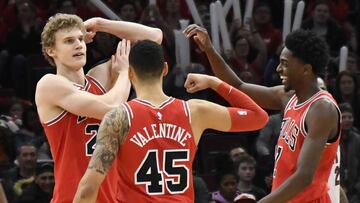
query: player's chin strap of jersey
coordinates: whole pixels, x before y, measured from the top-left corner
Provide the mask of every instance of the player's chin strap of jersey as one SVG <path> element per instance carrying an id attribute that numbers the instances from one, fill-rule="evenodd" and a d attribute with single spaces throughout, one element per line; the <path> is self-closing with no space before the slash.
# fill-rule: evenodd
<path id="1" fill-rule="evenodd" d="M 268 116 L 266 112 L 259 106 L 248 96 L 246 94 L 224 82 L 218 86 L 217 93 L 223 97 L 232 107 L 227 108 L 230 114 L 232 123 L 229 131 L 234 132 L 245 131 L 249 131 L 261 129 L 268 121 Z"/>

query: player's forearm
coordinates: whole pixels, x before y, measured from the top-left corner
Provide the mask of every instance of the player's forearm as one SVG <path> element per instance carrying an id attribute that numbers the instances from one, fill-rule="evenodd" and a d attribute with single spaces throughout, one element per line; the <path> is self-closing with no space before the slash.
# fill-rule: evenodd
<path id="1" fill-rule="evenodd" d="M 266 112 L 259 106 L 248 96 L 246 94 L 224 82 L 222 82 L 215 91 L 221 96 L 228 102 L 229 102 L 232 107 L 238 107 L 236 108 L 228 108 L 231 118 L 232 122 L 232 126 L 230 131 L 240 131 L 257 130 L 263 128 L 268 121 L 268 116 Z"/>
<path id="2" fill-rule="evenodd" d="M 213 46 L 212 48 L 208 48 L 205 52 L 209 61 L 211 65 L 211 67 L 215 75 L 224 81 L 235 87 L 240 87 L 243 82 L 237 76 L 232 70 L 221 56 L 215 49 Z"/>
<path id="3" fill-rule="evenodd" d="M 286 180 L 281 186 L 259 201 L 258 203 L 285 203 L 287 202 L 301 192 L 310 184 L 311 184 L 311 179 L 309 179 L 307 175 L 302 175 L 296 172 Z"/>
<path id="4" fill-rule="evenodd" d="M 73 203 L 95 203 L 96 201 L 97 196 L 98 192 L 94 190 L 93 190 L 91 186 L 85 185 L 80 182 L 79 187 L 76 193 L 74 198 Z"/>
<path id="5" fill-rule="evenodd" d="M 266 115 L 268 121 L 268 117 L 266 112 L 258 105 L 247 95 L 241 91 L 235 88 L 224 82 L 222 82 L 218 87 L 217 89 L 213 89 L 221 96 L 232 106 L 250 110 L 256 112 L 260 115 Z"/>
<path id="6" fill-rule="evenodd" d="M 163 34 L 161 30 L 157 28 L 154 28 L 143 25 L 136 23 L 129 22 L 123 21 L 117 21 L 104 19 L 100 18 L 97 22 L 97 30 L 115 35 L 116 36 L 123 39 L 124 38 L 132 41 L 145 40 L 151 40 L 156 42 L 159 44 L 161 44 L 163 38 Z"/>

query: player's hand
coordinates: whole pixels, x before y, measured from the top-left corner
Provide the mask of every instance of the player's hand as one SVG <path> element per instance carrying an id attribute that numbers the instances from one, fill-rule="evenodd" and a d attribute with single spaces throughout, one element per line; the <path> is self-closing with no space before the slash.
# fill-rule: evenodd
<path id="1" fill-rule="evenodd" d="M 202 74 L 199 74 L 189 73 L 187 76 L 184 86 L 185 87 L 187 92 L 192 93 L 199 92 L 197 91 L 203 90 L 209 88 L 216 90 L 219 85 L 220 85 L 222 81 L 216 77 Z"/>
<path id="2" fill-rule="evenodd" d="M 195 24 L 192 24 L 188 26 L 183 32 L 184 33 L 186 37 L 190 38 L 193 37 L 195 41 L 201 50 L 204 51 L 208 50 L 212 48 L 212 46 L 210 38 L 206 29 Z"/>
<path id="3" fill-rule="evenodd" d="M 123 39 L 123 40 L 119 42 L 116 53 L 111 57 L 112 65 L 112 70 L 118 73 L 124 71 L 126 71 L 127 72 L 129 68 L 129 56 L 131 45 L 130 40 Z"/>
<path id="4" fill-rule="evenodd" d="M 98 17 L 93 17 L 95 18 L 91 18 L 85 21 L 84 24 L 86 32 L 85 37 L 85 42 L 88 43 L 92 42 L 94 37 L 99 30 L 98 29 L 98 22 L 102 19 Z"/>

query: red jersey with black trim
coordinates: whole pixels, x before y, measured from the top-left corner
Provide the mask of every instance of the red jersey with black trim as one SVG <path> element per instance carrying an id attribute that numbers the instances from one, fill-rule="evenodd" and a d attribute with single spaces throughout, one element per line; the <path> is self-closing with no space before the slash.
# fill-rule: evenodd
<path id="1" fill-rule="evenodd" d="M 78 185 L 88 166 L 90 159 L 95 147 L 97 132 L 101 121 L 93 118 L 89 118 L 75 115 L 64 110 L 60 115 L 50 121 L 46 122 L 42 124 L 44 128 L 50 147 L 54 162 L 55 187 L 53 193 L 52 203 L 68 203 L 72 202 L 77 189 Z M 113 166 L 106 177 L 99 191 L 97 203 L 112 203 L 116 202 L 117 188 L 118 180 L 115 166 Z M 74 84 L 78 89 L 98 95 L 104 94 L 105 90 L 100 83 L 90 76 L 85 76 L 85 86 Z"/>
<path id="2" fill-rule="evenodd" d="M 338 110 L 340 119 L 341 115 L 336 102 L 330 94 L 326 91 L 319 91 L 306 101 L 298 105 L 298 99 L 295 94 L 289 101 L 284 112 L 284 117 L 282 122 L 280 136 L 279 136 L 275 154 L 275 161 L 274 174 L 272 188 L 273 191 L 286 181 L 296 170 L 297 161 L 304 141 L 307 135 L 307 131 L 305 123 L 305 118 L 310 107 L 316 100 L 325 99 L 330 101 L 335 105 Z M 314 176 L 311 184 L 303 191 L 287 202 L 296 203 L 303 203 L 321 199 L 321 202 L 331 202 L 327 196 L 328 188 L 327 184 L 332 166 L 335 159 L 340 138 L 340 129 L 336 141 L 326 144 L 317 169 Z M 319 125 L 326 125 L 325 123 L 319 123 Z"/>
<path id="3" fill-rule="evenodd" d="M 135 99 L 122 105 L 127 110 L 130 126 L 128 134 L 124 143 L 120 146 L 117 158 L 118 164 L 118 171 L 120 179 L 120 190 L 119 201 L 130 203 L 135 202 L 139 203 L 142 202 L 193 203 L 194 199 L 192 165 L 197 148 L 190 123 L 191 123 L 190 111 L 186 101 L 181 100 L 170 97 L 158 107 L 154 107 L 151 103 L 139 99 Z"/>

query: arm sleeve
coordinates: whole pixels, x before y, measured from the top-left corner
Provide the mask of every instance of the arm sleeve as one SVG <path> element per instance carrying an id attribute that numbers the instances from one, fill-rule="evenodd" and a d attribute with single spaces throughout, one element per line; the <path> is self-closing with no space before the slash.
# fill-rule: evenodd
<path id="1" fill-rule="evenodd" d="M 224 82 L 218 86 L 217 93 L 223 97 L 227 102 L 229 102 L 232 107 L 228 107 L 229 115 L 230 113 L 232 123 L 230 131 L 232 132 L 245 131 L 249 131 L 261 129 L 268 121 L 268 116 L 266 112 L 259 106 L 248 96 L 246 94 Z"/>

